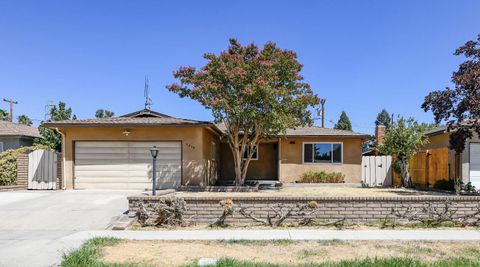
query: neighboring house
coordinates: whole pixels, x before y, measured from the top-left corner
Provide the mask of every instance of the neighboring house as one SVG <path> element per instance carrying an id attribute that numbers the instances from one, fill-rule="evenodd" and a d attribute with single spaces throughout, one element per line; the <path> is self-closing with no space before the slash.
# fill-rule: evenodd
<path id="1" fill-rule="evenodd" d="M 448 172 L 450 177 L 444 177 L 447 178 L 454 178 L 456 177 L 461 178 L 464 183 L 470 182 L 478 189 L 480 189 L 480 139 L 475 133 L 473 138 L 467 140 L 465 150 L 459 156 L 454 151 L 449 149 L 449 138 L 450 134 L 447 130 L 447 126 L 441 126 L 427 132 L 426 133 L 429 139 L 429 143 L 423 148 L 428 149 L 434 149 L 441 148 L 448 149 Z"/>
<path id="2" fill-rule="evenodd" d="M 222 128 L 210 122 L 176 118 L 163 114 L 145 109 L 121 117 L 70 121 L 48 122 L 42 126 L 58 130 L 63 136 L 64 177 L 67 189 L 151 189 L 151 164 L 152 160 L 149 149 L 154 145 L 160 148 L 157 167 L 159 188 L 174 188 L 181 185 L 201 186 L 212 185 L 219 179 L 225 180 L 234 179 L 234 172 L 231 152 L 228 144 L 221 140 Z M 286 136 L 261 143 L 255 156 L 249 166 L 247 179 L 264 180 L 278 180 L 284 182 L 295 182 L 304 172 L 311 171 L 343 172 L 346 176 L 346 182 L 361 183 L 361 143 L 370 137 L 369 135 L 346 131 L 314 127 L 302 127 L 297 129 L 287 131 Z"/>
<path id="3" fill-rule="evenodd" d="M 0 120 L 0 152 L 10 149 L 14 149 L 26 146 L 32 146 L 34 138 L 41 137 L 37 128 L 32 127 L 25 125 Z"/>

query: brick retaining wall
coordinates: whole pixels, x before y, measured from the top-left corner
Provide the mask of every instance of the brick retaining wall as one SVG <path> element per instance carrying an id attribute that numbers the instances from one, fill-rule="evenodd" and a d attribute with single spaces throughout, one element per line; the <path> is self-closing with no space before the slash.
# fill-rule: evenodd
<path id="1" fill-rule="evenodd" d="M 468 214 L 477 210 L 480 203 L 480 196 L 419 196 L 417 197 L 304 197 L 235 197 L 231 198 L 237 207 L 239 203 L 249 211 L 253 211 L 256 216 L 261 218 L 265 218 L 270 210 L 269 206 L 279 203 L 290 205 L 312 201 L 316 201 L 318 205 L 315 215 L 317 219 L 326 221 L 346 218 L 350 222 L 361 222 L 382 220 L 389 214 L 391 214 L 392 208 L 399 210 L 405 210 L 406 206 L 421 207 L 427 202 L 435 206 L 442 207 L 447 200 L 452 201 L 458 210 L 456 215 Z M 195 222 L 202 223 L 211 223 L 222 214 L 222 208 L 218 203 L 225 198 L 213 197 L 183 197 L 187 205 L 187 217 L 191 217 Z M 153 203 L 166 196 L 133 196 L 128 198 L 129 204 L 129 210 L 133 215 L 136 211 L 139 200 L 145 203 Z M 229 223 L 252 223 L 252 220 L 244 217 L 239 214 L 235 214 L 226 221 Z M 296 218 L 289 218 L 290 221 Z"/>

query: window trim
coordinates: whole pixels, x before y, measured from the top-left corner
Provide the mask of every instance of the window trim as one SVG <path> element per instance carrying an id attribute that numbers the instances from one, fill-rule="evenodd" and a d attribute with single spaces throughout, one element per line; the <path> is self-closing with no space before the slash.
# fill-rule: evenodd
<path id="1" fill-rule="evenodd" d="M 303 142 L 302 145 L 302 164 L 311 164 L 318 165 L 318 164 L 322 165 L 331 164 L 338 165 L 342 165 L 344 160 L 343 155 L 344 157 L 344 147 L 343 142 Z M 305 157 L 304 159 L 305 153 L 305 144 L 313 144 L 312 149 L 313 151 L 315 143 L 316 144 L 331 144 L 331 148 L 332 154 L 331 161 L 330 163 L 320 162 L 305 162 Z M 340 144 L 341 146 L 341 162 L 333 162 L 333 145 L 335 144 Z M 314 154 L 312 150 L 312 158 L 313 156 L 314 158 Z"/>
<path id="2" fill-rule="evenodd" d="M 247 150 L 246 151 L 248 155 L 248 149 L 253 146 L 257 148 L 256 154 L 256 158 L 255 158 L 252 156 L 251 160 L 253 160 L 257 161 L 259 158 L 259 145 L 249 145 L 251 146 L 247 146 Z M 246 160 L 248 159 L 244 157 L 244 153 L 242 156 L 242 160 Z"/>

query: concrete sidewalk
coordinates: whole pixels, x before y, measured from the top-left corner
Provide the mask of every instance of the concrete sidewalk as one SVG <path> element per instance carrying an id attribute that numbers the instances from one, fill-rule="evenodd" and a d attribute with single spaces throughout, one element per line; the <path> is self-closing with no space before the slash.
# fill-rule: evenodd
<path id="1" fill-rule="evenodd" d="M 100 236 L 105 237 L 113 237 L 131 240 L 299 240 L 374 240 L 425 241 L 480 241 L 480 230 L 312 230 L 235 230 L 170 230 L 148 231 L 86 231 L 78 232 L 61 239 L 64 241 L 78 241 Z"/>

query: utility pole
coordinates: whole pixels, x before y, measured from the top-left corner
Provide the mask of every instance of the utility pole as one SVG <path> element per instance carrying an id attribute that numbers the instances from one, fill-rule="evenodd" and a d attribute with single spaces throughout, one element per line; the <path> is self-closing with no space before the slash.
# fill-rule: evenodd
<path id="1" fill-rule="evenodd" d="M 13 104 L 18 104 L 18 102 L 11 99 L 5 99 L 4 97 L 3 101 L 8 102 L 10 107 L 10 111 L 9 116 L 10 122 L 13 122 Z"/>
<path id="2" fill-rule="evenodd" d="M 321 110 L 321 114 L 322 122 L 321 127 L 324 128 L 326 127 L 324 127 L 325 115 L 325 104 L 326 100 L 327 99 L 323 98 L 321 100 L 320 98 Z"/>

